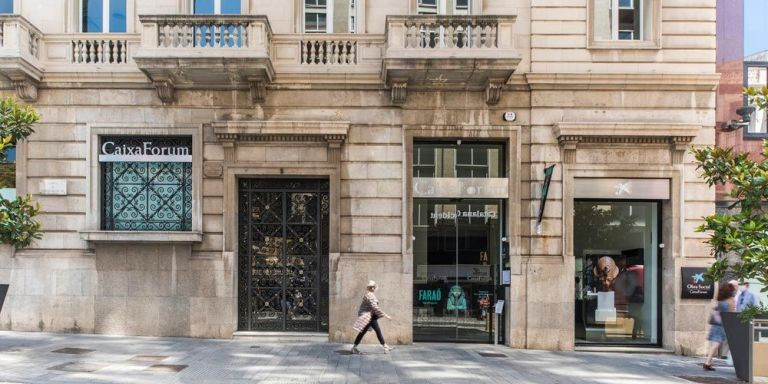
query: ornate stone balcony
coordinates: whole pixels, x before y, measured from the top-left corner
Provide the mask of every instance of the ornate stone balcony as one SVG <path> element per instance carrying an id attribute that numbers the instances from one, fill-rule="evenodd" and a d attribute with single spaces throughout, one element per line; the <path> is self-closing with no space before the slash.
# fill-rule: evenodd
<path id="1" fill-rule="evenodd" d="M 161 99 L 165 102 L 173 101 L 175 88 L 236 89 L 250 89 L 254 103 L 263 101 L 266 84 L 273 80 L 274 70 L 270 57 L 270 40 L 272 33 L 266 16 L 252 15 L 140 15 L 142 25 L 141 46 L 132 58 L 136 64 L 153 82 Z"/>
<path id="2" fill-rule="evenodd" d="M 26 19 L 19 15 L 0 15 L 0 75 L 10 80 L 16 91 L 19 98 L 29 102 L 37 99 L 37 88 L 43 72 L 40 56 L 42 49 L 42 33 Z"/>
<path id="3" fill-rule="evenodd" d="M 487 104 L 498 103 L 503 86 L 514 71 L 521 59 L 521 55 L 514 49 L 512 28 L 516 17 L 512 15 L 500 16 L 446 16 L 419 15 L 415 16 L 387 16 L 386 45 L 383 61 L 383 78 L 391 89 L 393 103 L 400 104 L 405 102 L 407 89 L 456 89 L 485 90 Z"/>

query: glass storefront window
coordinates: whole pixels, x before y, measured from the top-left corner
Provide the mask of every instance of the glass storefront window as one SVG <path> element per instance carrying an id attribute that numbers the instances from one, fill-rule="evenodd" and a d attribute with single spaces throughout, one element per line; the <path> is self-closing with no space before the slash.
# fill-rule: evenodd
<path id="1" fill-rule="evenodd" d="M 659 304 L 659 261 L 658 248 L 659 228 L 658 224 L 659 206 L 656 202 L 602 201 L 575 201 L 574 225 L 575 281 L 575 337 L 577 343 L 620 344 L 656 344 L 660 343 L 659 332 L 660 317 Z"/>
<path id="2" fill-rule="evenodd" d="M 464 178 L 498 178 L 505 177 L 505 171 L 503 165 L 504 152 L 502 144 L 468 143 L 464 144 L 448 143 L 415 143 L 413 151 L 413 177 L 420 177 L 451 178 L 455 177 Z"/>
<path id="3" fill-rule="evenodd" d="M 492 342 L 493 318 L 493 306 L 496 301 L 501 259 L 500 249 L 502 228 L 502 202 L 498 200 L 460 199 L 416 199 L 414 203 L 413 233 L 415 239 L 413 245 L 414 275 L 414 339 L 425 341 L 453 341 Z"/>

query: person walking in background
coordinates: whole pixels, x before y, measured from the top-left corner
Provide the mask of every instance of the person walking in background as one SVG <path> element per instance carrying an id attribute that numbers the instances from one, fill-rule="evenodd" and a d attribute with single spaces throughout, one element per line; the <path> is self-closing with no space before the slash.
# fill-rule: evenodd
<path id="1" fill-rule="evenodd" d="M 353 327 L 358 333 L 351 352 L 354 354 L 360 354 L 358 347 L 364 336 L 371 329 L 375 330 L 379 343 L 386 353 L 394 349 L 386 344 L 382 333 L 378 323 L 378 319 L 383 317 L 391 320 L 391 317 L 382 311 L 378 305 L 378 300 L 374 293 L 377 288 L 376 282 L 371 279 L 366 287 L 366 291 L 358 311 L 358 317 Z"/>
<path id="2" fill-rule="evenodd" d="M 758 295 L 748 289 L 751 287 L 749 281 L 741 281 L 740 287 L 740 291 L 735 299 L 737 304 L 737 312 L 741 312 L 748 307 L 752 306 L 756 307 L 760 307 L 760 301 Z"/>
<path id="3" fill-rule="evenodd" d="M 715 370 L 712 366 L 712 359 L 719 348 L 726 339 L 725 331 L 723 326 L 721 314 L 725 312 L 733 312 L 736 310 L 735 293 L 736 293 L 734 285 L 730 283 L 724 283 L 719 286 L 717 296 L 717 304 L 711 314 L 709 319 L 710 329 L 707 339 L 709 342 L 709 348 L 706 360 L 703 366 L 704 370 L 711 371 Z"/>

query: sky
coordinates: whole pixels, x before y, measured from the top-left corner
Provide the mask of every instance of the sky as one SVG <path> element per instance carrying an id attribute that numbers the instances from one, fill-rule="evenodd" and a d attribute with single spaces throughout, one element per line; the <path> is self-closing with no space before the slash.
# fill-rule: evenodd
<path id="1" fill-rule="evenodd" d="M 768 0 L 744 0 L 744 57 L 758 52 L 768 50 Z"/>

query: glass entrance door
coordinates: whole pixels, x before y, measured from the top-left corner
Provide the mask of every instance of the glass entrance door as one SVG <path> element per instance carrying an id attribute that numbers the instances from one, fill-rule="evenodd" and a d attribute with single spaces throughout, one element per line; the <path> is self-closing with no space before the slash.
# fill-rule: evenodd
<path id="1" fill-rule="evenodd" d="M 493 341 L 493 306 L 496 300 L 499 274 L 503 208 L 501 200 L 455 199 L 414 199 L 414 206 L 414 331 L 414 339 L 418 341 L 456 341 L 488 343 Z"/>

